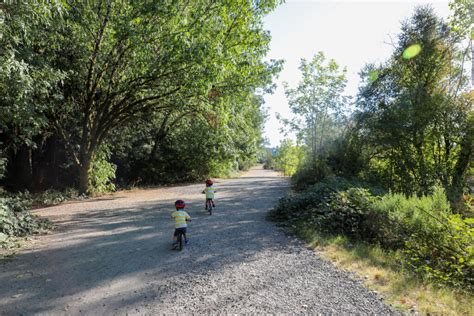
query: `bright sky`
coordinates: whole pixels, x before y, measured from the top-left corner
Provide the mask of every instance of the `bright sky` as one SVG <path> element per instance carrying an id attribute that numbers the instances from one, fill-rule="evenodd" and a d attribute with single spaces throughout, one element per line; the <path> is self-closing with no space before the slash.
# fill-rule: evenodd
<path id="1" fill-rule="evenodd" d="M 358 72 L 367 63 L 385 61 L 390 55 L 393 48 L 388 43 L 395 41 L 400 29 L 400 22 L 410 17 L 417 5 L 430 4 L 438 15 L 446 19 L 450 13 L 448 6 L 449 1 L 387 1 L 381 0 L 363 1 L 347 0 L 343 1 L 323 0 L 287 0 L 287 2 L 279 7 L 265 18 L 265 28 L 270 31 L 272 36 L 271 49 L 268 58 L 285 60 L 284 68 L 276 82 L 277 88 L 274 94 L 265 96 L 265 105 L 268 109 L 269 117 L 265 127 L 265 137 L 269 140 L 272 147 L 277 146 L 284 135 L 280 133 L 280 124 L 274 114 L 279 113 L 286 117 L 291 116 L 282 85 L 285 81 L 289 83 L 291 87 L 295 87 L 300 78 L 298 67 L 301 58 L 311 59 L 316 52 L 323 51 L 327 58 L 335 59 L 339 65 L 348 67 L 348 81 L 347 94 L 356 95 L 359 79 Z"/>

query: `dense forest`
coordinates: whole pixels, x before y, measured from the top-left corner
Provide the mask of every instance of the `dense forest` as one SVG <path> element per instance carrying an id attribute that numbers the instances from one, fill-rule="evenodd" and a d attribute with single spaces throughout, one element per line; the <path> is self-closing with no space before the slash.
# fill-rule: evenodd
<path id="1" fill-rule="evenodd" d="M 261 132 L 264 118 L 262 94 L 273 90 L 272 78 L 279 72 L 282 62 L 277 60 L 263 61 L 269 48 L 270 34 L 262 28 L 262 17 L 277 5 L 276 1 L 162 1 L 152 2 L 94 1 L 8 2 L 0 4 L 0 137 L 1 185 L 11 191 L 40 191 L 51 189 L 77 188 L 81 194 L 111 190 L 116 185 L 143 185 L 200 180 L 207 176 L 215 176 L 246 168 L 254 163 L 262 140 Z"/>
<path id="2" fill-rule="evenodd" d="M 310 240 L 317 234 L 342 236 L 351 244 L 355 242 L 381 247 L 396 271 L 410 271 L 424 280 L 455 287 L 472 293 L 474 289 L 474 240 L 473 199 L 474 179 L 473 152 L 474 130 L 474 94 L 470 80 L 472 42 L 471 19 L 473 11 L 472 3 L 456 1 L 451 4 L 453 15 L 449 21 L 442 21 L 430 7 L 418 7 L 411 17 L 402 23 L 391 57 L 381 64 L 367 64 L 360 73 L 362 82 L 355 100 L 344 94 L 346 83 L 346 70 L 320 52 L 310 60 L 302 59 L 300 65 L 301 79 L 296 88 L 285 85 L 285 92 L 293 114 L 292 118 L 280 118 L 287 130 L 296 133 L 296 144 L 290 139 L 283 140 L 275 154 L 268 157 L 266 166 L 276 168 L 291 176 L 297 193 L 281 200 L 277 208 L 271 212 L 270 217 L 295 229 L 297 234 Z"/>

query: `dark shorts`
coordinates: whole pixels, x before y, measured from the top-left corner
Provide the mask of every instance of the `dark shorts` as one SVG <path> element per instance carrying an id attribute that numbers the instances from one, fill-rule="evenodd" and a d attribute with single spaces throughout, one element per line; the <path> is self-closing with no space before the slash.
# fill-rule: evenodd
<path id="1" fill-rule="evenodd" d="M 213 200 L 213 198 L 208 198 L 206 199 L 208 202 Z"/>
<path id="2" fill-rule="evenodd" d="M 186 227 L 182 227 L 184 228 L 175 228 L 174 235 L 175 237 L 179 235 L 180 233 L 185 234 L 186 234 Z"/>

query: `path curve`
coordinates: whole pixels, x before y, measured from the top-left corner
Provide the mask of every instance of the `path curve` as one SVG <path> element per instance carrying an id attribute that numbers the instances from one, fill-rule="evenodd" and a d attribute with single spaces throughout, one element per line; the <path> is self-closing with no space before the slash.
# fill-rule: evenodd
<path id="1" fill-rule="evenodd" d="M 185 313 L 369 313 L 386 314 L 392 312 L 374 293 L 366 289 L 352 275 L 336 269 L 294 238 L 287 236 L 272 223 L 265 220 L 265 214 L 288 189 L 288 182 L 272 171 L 255 168 L 238 179 L 221 180 L 216 183 L 216 210 L 211 217 L 203 209 L 202 185 L 192 185 L 119 193 L 107 198 L 63 205 L 39 210 L 39 213 L 54 220 L 59 228 L 52 234 L 40 237 L 10 261 L 0 263 L 0 314 L 11 315 L 28 314 L 142 314 Z M 182 252 L 169 250 L 173 224 L 168 217 L 177 198 L 186 199 L 188 212 L 194 219 L 190 227 L 190 245 Z"/>

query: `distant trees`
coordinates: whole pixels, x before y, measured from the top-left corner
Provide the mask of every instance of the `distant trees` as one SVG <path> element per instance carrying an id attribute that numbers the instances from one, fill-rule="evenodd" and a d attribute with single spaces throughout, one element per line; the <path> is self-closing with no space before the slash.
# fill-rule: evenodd
<path id="1" fill-rule="evenodd" d="M 34 174 L 44 169 L 66 167 L 66 173 L 74 173 L 75 183 L 81 192 L 87 192 L 91 184 L 89 177 L 94 159 L 102 146 L 118 145 L 111 138 L 124 140 L 129 138 L 123 132 L 127 131 L 133 139 L 150 139 L 149 161 L 161 152 L 164 140 L 171 136 L 170 131 L 177 137 L 176 130 L 198 132 L 203 129 L 230 130 L 249 129 L 244 138 L 214 138 L 213 146 L 234 148 L 243 147 L 242 142 L 253 144 L 244 157 L 255 155 L 252 151 L 260 136 L 260 101 L 256 94 L 257 89 L 269 90 L 272 86 L 272 76 L 279 71 L 280 61 L 262 61 L 268 49 L 270 35 L 262 29 L 262 17 L 276 6 L 273 0 L 255 3 L 247 1 L 225 3 L 212 1 L 186 2 L 104 1 L 45 3 L 29 2 L 4 4 L 0 9 L 2 20 L 0 86 L 2 90 L 1 103 L 4 149 L 8 151 L 10 180 L 15 188 L 30 187 L 32 182 L 36 182 L 38 187 L 48 186 L 45 175 Z M 201 172 L 209 172 L 209 165 L 225 157 L 217 155 L 215 151 Z M 128 153 L 122 152 L 117 155 L 127 165 L 126 156 L 136 151 L 128 146 Z M 182 122 L 196 118 L 190 131 Z M 228 119 L 235 112 L 243 113 L 236 122 Z M 196 144 L 195 140 L 187 139 L 185 144 Z M 211 89 L 215 92 L 212 98 L 208 97 Z M 60 175 L 55 184 L 63 182 Z M 183 150 L 175 150 L 175 154 L 182 154 Z M 174 142 L 184 142 L 183 137 Z"/>
<path id="2" fill-rule="evenodd" d="M 273 167 L 277 170 L 281 171 L 285 176 L 292 176 L 296 171 L 300 164 L 300 161 L 302 157 L 302 151 L 300 146 L 296 145 L 289 139 L 284 139 L 276 149 L 276 153 L 273 159 Z"/>
<path id="3" fill-rule="evenodd" d="M 336 138 L 339 131 L 339 123 L 344 114 L 347 110 L 348 102 L 348 97 L 343 95 L 347 80 L 345 76 L 346 70 L 339 67 L 335 60 L 331 60 L 327 61 L 323 53 L 319 52 L 309 61 L 301 58 L 301 63 L 299 68 L 302 74 L 301 80 L 294 89 L 285 84 L 285 92 L 289 102 L 290 108 L 296 116 L 293 120 L 283 120 L 286 125 L 292 130 L 298 133 L 298 137 L 305 143 L 310 152 L 309 155 L 314 163 L 318 157 L 323 157 L 326 152 L 325 145 Z"/>
<path id="4" fill-rule="evenodd" d="M 290 120 L 285 118 L 280 119 L 288 129 L 296 133 L 298 139 L 303 145 L 300 150 L 306 154 L 300 157 L 298 171 L 295 177 L 309 184 L 316 183 L 329 173 L 326 164 L 328 157 L 332 155 L 334 142 L 340 137 L 346 128 L 348 110 L 350 98 L 344 94 L 346 83 L 346 70 L 341 68 L 334 60 L 327 60 L 323 52 L 319 52 L 310 60 L 301 59 L 299 68 L 302 77 L 294 89 L 285 83 L 285 92 L 294 118 Z"/>

